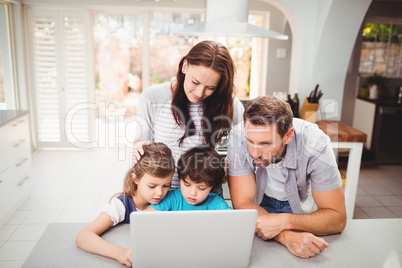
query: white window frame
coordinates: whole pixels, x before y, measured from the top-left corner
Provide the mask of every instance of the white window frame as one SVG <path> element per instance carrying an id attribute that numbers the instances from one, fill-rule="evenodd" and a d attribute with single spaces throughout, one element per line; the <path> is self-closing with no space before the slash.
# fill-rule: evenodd
<path id="1" fill-rule="evenodd" d="M 36 97 L 37 91 L 35 81 L 36 81 L 33 56 L 34 52 L 32 33 L 32 29 L 27 29 L 28 39 L 31 40 L 28 50 L 29 56 L 31 54 L 29 75 L 32 86 L 31 91 L 34 123 L 35 128 L 34 131 L 35 147 L 40 148 L 96 148 L 94 127 L 95 123 L 95 116 L 88 116 L 88 136 L 89 142 L 71 139 L 67 139 L 65 128 L 66 120 L 73 120 L 72 116 L 78 111 L 73 109 L 70 117 L 67 117 L 68 113 L 63 109 L 67 109 L 64 89 L 65 85 L 65 80 L 63 65 L 59 62 L 63 61 L 64 52 L 61 42 L 56 43 L 57 76 L 57 82 L 58 98 L 60 105 L 58 109 L 59 114 L 60 134 L 60 141 L 41 141 L 39 135 L 39 128 L 37 114 L 39 108 L 36 102 Z M 57 18 L 59 22 L 56 27 L 56 39 L 64 32 L 60 29 L 64 26 L 60 22 L 63 16 L 71 13 L 73 17 L 80 12 L 85 21 L 85 26 L 88 32 L 91 30 L 88 11 L 81 9 L 71 9 L 65 8 L 59 9 L 35 7 L 28 7 L 26 19 L 27 21 L 26 25 L 31 28 L 32 13 L 45 17 L 48 16 Z M 89 48 L 92 43 L 91 39 L 87 34 L 86 41 L 86 55 L 88 55 L 88 64 L 86 76 L 87 78 L 86 88 L 91 89 L 86 92 L 86 100 L 88 105 L 83 104 L 75 107 L 80 109 L 97 110 L 89 105 L 94 103 L 94 81 L 90 77 L 94 77 L 93 72 L 94 67 L 93 62 L 92 52 Z"/>

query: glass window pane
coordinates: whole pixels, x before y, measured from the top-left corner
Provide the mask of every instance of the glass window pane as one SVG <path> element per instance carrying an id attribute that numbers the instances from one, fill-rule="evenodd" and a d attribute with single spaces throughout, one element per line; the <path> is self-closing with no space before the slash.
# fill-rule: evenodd
<path id="1" fill-rule="evenodd" d="M 390 31 L 391 27 L 391 25 L 389 24 L 378 24 L 378 34 L 383 35 L 388 35 Z"/>
<path id="2" fill-rule="evenodd" d="M 359 71 L 361 73 L 371 74 L 375 72 L 386 75 L 388 77 L 400 77 L 401 73 L 400 67 L 401 63 L 402 30 L 402 24 L 395 24 L 391 26 L 391 21 L 389 24 L 385 23 L 384 24 L 366 23 L 362 35 L 362 44 L 360 60 Z"/>
<path id="3" fill-rule="evenodd" d="M 7 4 L 0 3 L 0 109 L 15 109 L 15 102 L 14 81 L 13 66 L 11 44 L 10 26 L 9 19 L 10 10 L 11 6 Z"/>
<path id="4" fill-rule="evenodd" d="M 373 66 L 375 47 L 375 42 L 373 42 L 363 41 L 362 46 L 361 52 L 360 63 L 359 72 L 362 73 L 369 73 L 373 72 Z"/>
<path id="5" fill-rule="evenodd" d="M 398 39 L 397 36 L 393 36 L 397 38 L 392 38 L 389 46 L 388 57 L 387 72 L 387 76 L 392 77 L 397 77 L 398 75 L 398 70 L 401 57 L 401 44 L 400 40 L 398 43 Z"/>
<path id="6" fill-rule="evenodd" d="M 376 39 L 376 37 L 377 25 L 373 23 L 366 23 L 365 28 L 364 27 L 362 35 L 363 37 L 363 41 L 375 41 Z"/>
<path id="7" fill-rule="evenodd" d="M 99 99 L 108 102 L 119 103 L 124 102 L 127 92 L 140 92 L 142 89 L 142 53 L 143 29 L 142 16 L 138 15 L 102 14 L 95 14 L 93 28 L 95 53 L 95 73 L 96 89 L 99 93 Z"/>
<path id="8" fill-rule="evenodd" d="M 174 32 L 194 24 L 198 23 L 203 19 L 203 15 L 199 14 L 182 13 L 152 12 L 150 16 L 150 85 L 171 81 L 175 78 L 180 59 L 196 44 L 203 39 L 196 37 L 188 37 L 173 35 Z"/>

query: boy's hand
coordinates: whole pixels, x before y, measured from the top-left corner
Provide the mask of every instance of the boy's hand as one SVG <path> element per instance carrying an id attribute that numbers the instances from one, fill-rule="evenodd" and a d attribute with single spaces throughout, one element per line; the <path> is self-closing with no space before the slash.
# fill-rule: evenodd
<path id="1" fill-rule="evenodd" d="M 132 252 L 131 248 L 121 248 L 117 257 L 117 260 L 121 263 L 129 267 L 133 266 L 132 265 Z"/>
<path id="2" fill-rule="evenodd" d="M 143 145 L 149 145 L 150 143 L 150 141 L 137 141 L 133 143 L 133 149 L 134 149 L 132 157 L 132 162 L 133 168 L 139 160 L 140 160 L 142 155 L 144 154 Z"/>

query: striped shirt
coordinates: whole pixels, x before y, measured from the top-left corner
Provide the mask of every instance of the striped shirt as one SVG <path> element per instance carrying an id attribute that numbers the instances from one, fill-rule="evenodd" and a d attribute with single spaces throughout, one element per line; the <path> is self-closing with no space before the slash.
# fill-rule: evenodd
<path id="1" fill-rule="evenodd" d="M 149 87 L 143 91 L 139 103 L 137 113 L 137 122 L 139 126 L 136 131 L 136 135 L 134 140 L 149 140 L 152 142 L 162 142 L 168 146 L 171 150 L 176 163 L 180 156 L 186 151 L 196 146 L 206 144 L 203 134 L 202 128 L 203 112 L 202 102 L 189 104 L 189 110 L 190 116 L 194 122 L 196 133 L 184 139 L 180 147 L 178 139 L 183 136 L 185 131 L 182 127 L 178 126 L 171 111 L 172 94 L 169 88 L 169 83 L 165 83 Z M 240 101 L 234 96 L 234 111 L 233 125 L 242 121 L 244 108 Z M 176 188 L 180 186 L 179 180 L 176 171 L 172 181 L 172 187 Z"/>

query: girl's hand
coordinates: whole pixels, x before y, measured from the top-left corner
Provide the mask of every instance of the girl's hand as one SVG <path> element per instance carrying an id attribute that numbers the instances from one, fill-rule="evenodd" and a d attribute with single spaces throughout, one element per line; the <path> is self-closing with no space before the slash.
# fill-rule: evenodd
<path id="1" fill-rule="evenodd" d="M 121 248 L 120 251 L 119 251 L 116 259 L 121 263 L 129 267 L 133 266 L 132 265 L 132 252 L 131 248 Z"/>
<path id="2" fill-rule="evenodd" d="M 137 141 L 133 143 L 133 149 L 134 149 L 132 157 L 132 162 L 133 168 L 139 160 L 140 160 L 142 155 L 144 154 L 143 145 L 149 145 L 150 143 L 150 141 L 146 140 L 148 141 Z"/>

